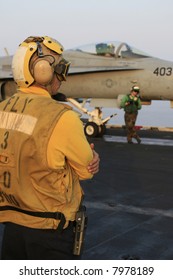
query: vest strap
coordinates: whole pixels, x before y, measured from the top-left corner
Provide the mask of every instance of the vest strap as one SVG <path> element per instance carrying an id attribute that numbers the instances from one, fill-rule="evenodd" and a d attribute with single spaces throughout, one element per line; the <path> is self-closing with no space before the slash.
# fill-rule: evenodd
<path id="1" fill-rule="evenodd" d="M 60 212 L 38 212 L 30 211 L 18 208 L 11 206 L 0 206 L 0 211 L 4 211 L 8 210 L 17 211 L 23 213 L 27 215 L 29 215 L 37 217 L 46 218 L 50 218 L 58 220 L 60 220 L 60 222 L 57 229 L 61 231 L 62 231 L 64 226 L 66 222 L 66 220 L 64 214 Z"/>

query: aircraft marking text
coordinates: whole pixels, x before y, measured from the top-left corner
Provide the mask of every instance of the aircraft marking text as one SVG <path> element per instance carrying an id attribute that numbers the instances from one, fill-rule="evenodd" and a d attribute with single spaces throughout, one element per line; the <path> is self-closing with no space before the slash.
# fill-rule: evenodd
<path id="1" fill-rule="evenodd" d="M 167 67 L 160 67 L 162 68 L 157 67 L 154 71 L 153 73 L 157 76 L 166 76 L 164 75 L 169 76 L 173 75 L 172 74 L 172 68 L 171 67 L 165 68 Z"/>

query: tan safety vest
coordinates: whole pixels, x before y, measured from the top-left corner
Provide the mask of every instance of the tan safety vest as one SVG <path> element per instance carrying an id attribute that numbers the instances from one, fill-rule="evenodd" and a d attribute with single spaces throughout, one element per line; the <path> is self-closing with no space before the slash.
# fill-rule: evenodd
<path id="1" fill-rule="evenodd" d="M 61 217 L 57 212 L 63 213 L 67 221 L 75 219 L 75 214 L 79 206 L 82 194 L 82 191 L 80 186 L 78 177 L 68 163 L 57 170 L 50 169 L 47 160 L 47 146 L 53 130 L 60 116 L 70 108 L 47 97 L 43 97 L 31 94 L 22 94 L 18 93 L 0 104 L 0 222 L 11 222 L 33 228 L 40 228 L 45 229 L 49 228 L 56 229 L 60 222 Z"/>

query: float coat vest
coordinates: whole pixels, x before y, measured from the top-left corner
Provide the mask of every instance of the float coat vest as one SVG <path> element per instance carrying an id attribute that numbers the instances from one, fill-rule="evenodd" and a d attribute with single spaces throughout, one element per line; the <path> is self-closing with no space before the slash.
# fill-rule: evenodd
<path id="1" fill-rule="evenodd" d="M 140 98 L 138 97 L 134 97 L 130 94 L 129 94 L 125 96 L 124 96 L 121 102 L 121 107 L 125 109 L 123 110 L 127 113 L 134 114 L 138 114 L 138 110 L 141 109 L 141 105 Z M 126 102 L 130 104 L 126 105 L 125 104 Z"/>
<path id="2" fill-rule="evenodd" d="M 79 207 L 82 194 L 78 176 L 65 160 L 65 166 L 60 167 L 56 170 L 48 166 L 47 157 L 47 146 L 53 130 L 56 124 L 63 113 L 71 108 L 59 103 L 50 98 L 31 94 L 27 94 L 17 93 L 10 98 L 0 103 L 0 222 L 11 222 L 33 228 L 49 229 L 48 228 L 56 229 L 60 222 L 61 212 L 67 221 L 64 227 L 66 227 L 69 220 L 75 220 L 75 214 Z M 32 211 L 33 215 L 27 214 Z"/>

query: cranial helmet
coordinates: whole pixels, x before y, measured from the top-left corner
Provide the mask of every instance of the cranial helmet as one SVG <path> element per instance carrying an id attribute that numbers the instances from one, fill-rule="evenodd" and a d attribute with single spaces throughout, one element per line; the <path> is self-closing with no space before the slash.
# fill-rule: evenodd
<path id="1" fill-rule="evenodd" d="M 55 73 L 60 81 L 66 80 L 66 76 L 67 76 L 70 63 L 63 59 L 62 56 L 63 50 L 63 46 L 57 41 L 47 36 L 41 37 L 34 37 L 30 36 L 25 41 L 20 44 L 13 58 L 12 65 L 13 76 L 18 86 L 23 87 L 29 87 L 34 81 L 41 85 L 48 85 L 52 81 L 54 73 Z"/>
<path id="2" fill-rule="evenodd" d="M 132 87 L 132 91 L 134 91 L 138 93 L 140 92 L 140 90 L 139 86 L 136 85 Z"/>

